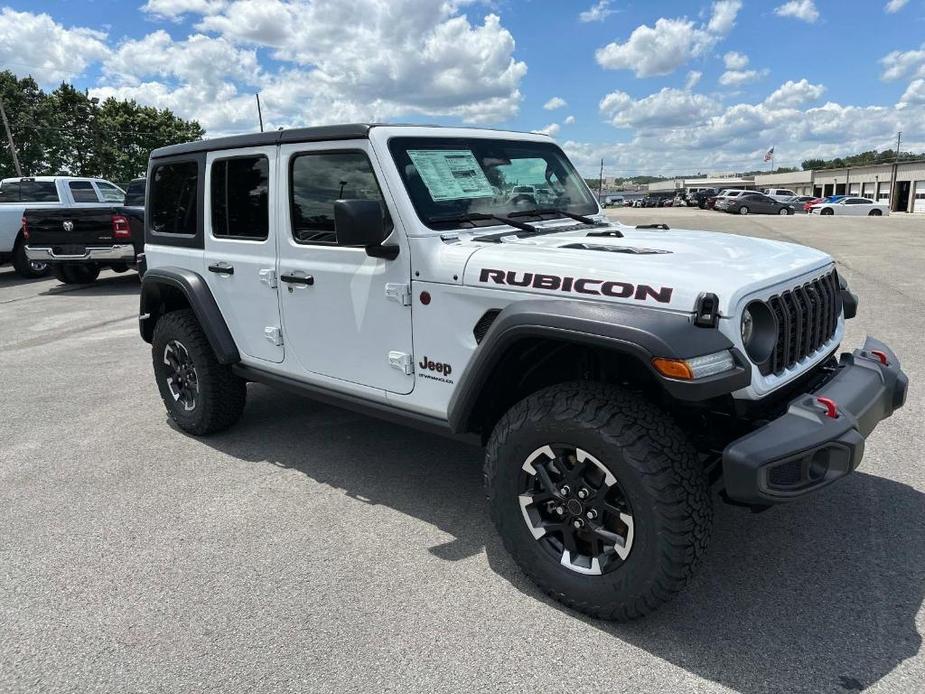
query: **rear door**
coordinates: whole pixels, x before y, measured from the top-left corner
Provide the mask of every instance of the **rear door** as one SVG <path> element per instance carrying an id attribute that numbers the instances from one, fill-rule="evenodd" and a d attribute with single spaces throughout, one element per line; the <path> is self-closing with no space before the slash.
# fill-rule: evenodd
<path id="1" fill-rule="evenodd" d="M 277 196 L 277 148 L 272 146 L 209 153 L 206 162 L 204 228 L 204 249 L 207 281 L 241 353 L 252 358 L 277 363 L 282 362 L 284 355 L 277 291 L 276 256 L 277 208 L 272 202 Z"/>

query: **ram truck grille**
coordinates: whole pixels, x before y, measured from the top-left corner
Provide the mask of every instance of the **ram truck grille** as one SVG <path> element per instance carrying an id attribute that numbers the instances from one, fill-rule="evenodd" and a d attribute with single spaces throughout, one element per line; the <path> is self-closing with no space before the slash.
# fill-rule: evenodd
<path id="1" fill-rule="evenodd" d="M 842 309 L 840 288 L 837 274 L 834 270 L 826 275 L 770 298 L 768 303 L 777 318 L 778 328 L 777 342 L 770 360 L 769 371 L 778 375 L 818 349 L 832 338 L 836 331 L 838 319 Z"/>

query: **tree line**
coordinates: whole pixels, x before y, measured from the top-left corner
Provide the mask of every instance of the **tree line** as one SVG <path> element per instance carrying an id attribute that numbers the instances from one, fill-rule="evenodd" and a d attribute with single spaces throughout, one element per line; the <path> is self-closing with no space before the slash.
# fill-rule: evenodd
<path id="1" fill-rule="evenodd" d="M 101 101 L 66 83 L 46 94 L 30 76 L 19 80 L 11 71 L 1 71 L 0 76 L 0 93 L 16 148 L 23 175 L 66 175 L 99 177 L 123 184 L 146 173 L 149 151 L 166 145 L 201 139 L 205 132 L 198 122 L 181 119 L 168 110 L 140 105 L 136 102 L 109 98 Z M 0 127 L 0 178 L 16 176 L 14 164 L 5 133 Z"/>
<path id="2" fill-rule="evenodd" d="M 907 161 L 925 159 L 925 153 L 904 152 L 900 151 L 898 158 L 894 149 L 888 149 L 882 151 L 872 150 L 844 157 L 837 157 L 829 160 L 821 159 L 810 159 L 803 161 L 801 165 L 803 170 L 854 167 L 875 164 L 890 164 L 896 161 Z"/>

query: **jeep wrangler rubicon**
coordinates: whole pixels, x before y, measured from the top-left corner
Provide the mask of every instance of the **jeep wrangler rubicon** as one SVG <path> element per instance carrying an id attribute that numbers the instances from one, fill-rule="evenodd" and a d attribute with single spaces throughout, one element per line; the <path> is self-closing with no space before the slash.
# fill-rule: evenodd
<path id="1" fill-rule="evenodd" d="M 204 436 L 232 426 L 244 409 L 248 381 L 293 389 L 310 397 L 485 445 L 484 478 L 491 515 L 507 548 L 525 572 L 549 595 L 592 616 L 624 620 L 646 614 L 684 588 L 710 540 L 713 484 L 727 501 L 762 508 L 813 493 L 855 470 L 873 427 L 904 404 L 908 381 L 891 349 L 871 337 L 859 350 L 835 356 L 857 302 L 828 254 L 799 245 L 717 233 L 610 223 L 563 151 L 544 135 L 473 129 L 355 124 L 288 130 L 181 144 L 155 150 L 150 157 L 145 225 L 147 267 L 140 300 L 140 332 L 152 346 L 154 376 L 170 417 L 186 432 Z"/>

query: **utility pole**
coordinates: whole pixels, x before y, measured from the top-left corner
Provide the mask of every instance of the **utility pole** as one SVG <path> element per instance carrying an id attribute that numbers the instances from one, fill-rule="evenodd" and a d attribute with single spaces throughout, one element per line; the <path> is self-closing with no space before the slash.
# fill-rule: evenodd
<path id="1" fill-rule="evenodd" d="M 5 129 L 16 173 L 18 177 L 22 177 L 22 172 L 16 150 L 15 145 L 4 108 L 2 99 L 0 99 L 0 115 Z"/>
<path id="2" fill-rule="evenodd" d="M 600 167 L 599 185 L 598 198 L 598 203 L 600 204 L 602 198 L 603 178 L 603 169 L 604 161 L 602 157 Z"/>
<path id="3" fill-rule="evenodd" d="M 895 185 L 898 166 L 898 160 L 901 143 L 901 139 L 902 131 L 898 131 L 897 136 L 897 144 L 894 156 L 894 163 L 891 169 L 891 175 L 889 199 L 889 207 L 891 211 L 896 211 L 894 206 L 896 202 Z"/>
<path id="4" fill-rule="evenodd" d="M 258 115 L 260 130 L 260 132 L 264 132 L 264 126 L 262 116 L 261 103 L 260 105 L 259 93 L 255 94 L 257 105 Z"/>

